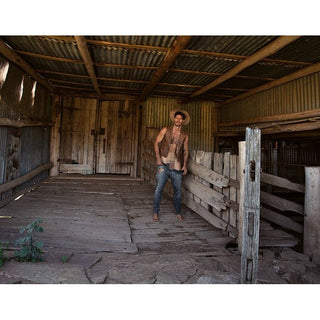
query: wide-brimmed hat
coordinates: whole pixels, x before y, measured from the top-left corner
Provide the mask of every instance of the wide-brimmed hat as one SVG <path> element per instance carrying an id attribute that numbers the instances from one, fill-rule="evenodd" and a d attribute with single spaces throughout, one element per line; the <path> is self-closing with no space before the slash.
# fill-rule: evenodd
<path id="1" fill-rule="evenodd" d="M 183 122 L 183 125 L 188 125 L 190 121 L 190 116 L 188 112 L 184 110 L 179 109 L 175 109 L 170 111 L 170 117 L 171 121 L 174 121 L 175 114 L 176 112 L 180 112 L 184 114 L 185 116 L 185 118 Z"/>

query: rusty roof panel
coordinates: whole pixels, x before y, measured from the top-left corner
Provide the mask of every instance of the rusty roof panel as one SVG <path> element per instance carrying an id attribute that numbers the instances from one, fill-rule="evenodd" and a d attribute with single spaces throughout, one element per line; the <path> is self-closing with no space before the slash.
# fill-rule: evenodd
<path id="1" fill-rule="evenodd" d="M 268 61 L 264 61 L 254 65 L 246 69 L 239 74 L 240 75 L 250 76 L 255 77 L 274 78 L 275 79 L 285 76 L 291 73 L 299 70 L 305 66 L 291 65 L 287 64 L 276 64 Z"/>
<path id="2" fill-rule="evenodd" d="M 88 48 L 91 54 L 93 60 L 98 63 L 102 63 L 115 64 L 137 66 L 154 67 L 158 67 L 161 63 L 165 55 L 164 53 L 148 52 L 139 50 L 122 48 L 118 48 L 88 45 Z"/>
<path id="3" fill-rule="evenodd" d="M 248 90 L 261 85 L 265 84 L 267 81 L 256 79 L 235 78 L 234 78 L 232 78 L 222 83 L 218 86 L 217 87 L 225 88 L 229 88 L 244 89 Z M 207 92 L 209 93 L 210 92 L 211 94 L 211 90 Z"/>
<path id="4" fill-rule="evenodd" d="M 95 67 L 96 75 L 97 77 L 110 78 L 118 79 L 131 80 L 146 81 L 150 81 L 151 78 L 154 71 L 154 70 L 129 69 L 125 68 L 102 67 Z"/>
<path id="5" fill-rule="evenodd" d="M 76 42 L 68 42 L 45 37 L 31 36 L 11 36 L 7 37 L 3 37 L 4 41 L 10 45 L 14 49 L 50 56 L 75 60 L 82 60 L 81 56 L 78 49 Z"/>
<path id="6" fill-rule="evenodd" d="M 41 59 L 34 57 L 29 56 L 25 56 L 24 59 L 26 61 L 33 66 L 35 70 L 43 70 L 61 72 L 69 73 L 73 73 L 79 75 L 88 75 L 86 68 L 84 64 L 78 64 L 66 62 L 51 60 L 45 59 Z"/>
<path id="7" fill-rule="evenodd" d="M 177 36 L 146 36 L 132 35 L 130 36 L 88 36 L 85 38 L 92 40 L 97 40 L 109 42 L 122 43 L 136 45 L 142 45 L 155 46 L 168 48 L 171 47 L 176 37 Z"/>
<path id="8" fill-rule="evenodd" d="M 204 86 L 216 79 L 218 76 L 205 75 L 188 73 L 180 72 L 169 72 L 162 78 L 160 82 L 171 83 L 184 84 L 191 85 Z"/>
<path id="9" fill-rule="evenodd" d="M 276 53 L 268 58 L 273 59 L 277 59 L 293 61 L 314 63 L 320 61 L 320 36 L 304 36 L 290 44 L 286 47 L 280 50 Z"/>
<path id="10" fill-rule="evenodd" d="M 276 36 L 196 36 L 191 38 L 192 39 L 186 49 L 193 50 L 205 51 L 221 53 L 225 53 L 239 55 L 247 56 L 251 55 L 265 46 L 277 38 Z"/>
<path id="11" fill-rule="evenodd" d="M 177 69 L 181 69 L 201 71 L 207 72 L 218 73 L 223 73 L 227 71 L 238 64 L 237 60 L 226 58 L 220 58 L 212 56 L 196 55 L 192 54 L 182 53 L 176 60 L 174 64 L 171 68 Z"/>

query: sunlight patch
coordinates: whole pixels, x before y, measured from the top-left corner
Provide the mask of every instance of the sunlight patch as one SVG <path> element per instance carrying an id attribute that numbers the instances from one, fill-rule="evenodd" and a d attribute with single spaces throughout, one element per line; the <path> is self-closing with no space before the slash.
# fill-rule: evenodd
<path id="1" fill-rule="evenodd" d="M 23 93 L 23 89 L 24 85 L 23 87 L 24 80 L 24 77 L 23 77 L 20 84 L 19 92 L 18 95 L 19 93 L 18 101 L 20 102 L 22 98 Z"/>
<path id="2" fill-rule="evenodd" d="M 31 104 L 33 108 L 35 101 L 35 99 L 36 87 L 37 83 L 38 82 L 34 81 L 32 89 L 32 90 L 31 94 L 32 92 L 31 100 L 32 98 Z"/>
<path id="3" fill-rule="evenodd" d="M 9 67 L 9 62 L 3 62 L 5 63 L 0 63 L 0 89 L 1 89 L 4 83 L 5 82 Z"/>

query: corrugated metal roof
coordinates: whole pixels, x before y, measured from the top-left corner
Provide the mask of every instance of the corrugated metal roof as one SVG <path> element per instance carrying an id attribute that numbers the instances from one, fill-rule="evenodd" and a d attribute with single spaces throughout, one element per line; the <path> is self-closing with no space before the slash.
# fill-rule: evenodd
<path id="1" fill-rule="evenodd" d="M 279 51 L 275 54 L 269 57 L 271 59 L 277 59 L 293 61 L 298 61 L 314 63 L 320 61 L 320 36 L 307 36 L 301 38 L 284 48 Z"/>
<path id="2" fill-rule="evenodd" d="M 57 57 L 75 60 L 83 60 L 79 52 L 76 42 L 68 42 L 60 40 L 50 38 L 46 37 L 28 36 L 11 36 L 9 37 L 4 37 L 5 42 L 9 44 L 12 48 L 33 53 L 36 53 L 48 56 Z"/>
<path id="3" fill-rule="evenodd" d="M 129 94 L 140 94 L 151 81 L 172 47 L 175 43 L 177 36 L 121 35 L 91 35 L 85 37 L 95 73 L 102 92 L 113 92 L 117 91 Z M 194 92 L 209 84 L 220 76 L 233 69 L 246 58 L 260 50 L 279 37 L 273 36 L 193 36 L 185 48 L 181 50 L 167 70 L 151 90 L 150 94 L 161 94 L 169 96 L 187 97 Z M 4 36 L 0 38 L 17 52 L 21 57 L 46 79 L 54 79 L 50 82 L 59 89 L 64 86 L 68 89 L 76 87 L 94 92 L 93 82 L 90 78 L 76 41 L 73 36 Z M 312 37 L 306 36 L 300 38 L 266 59 L 262 60 L 246 69 L 239 74 L 225 81 L 217 87 L 200 95 L 218 101 L 223 101 L 242 93 L 241 89 L 248 90 L 306 67 L 311 63 L 320 62 L 320 36 Z M 60 59 L 67 59 L 67 61 L 57 61 Z M 219 87 L 226 89 L 223 93 Z M 298 62 L 293 65 L 292 61 Z"/>
<path id="4" fill-rule="evenodd" d="M 145 36 L 135 35 L 137 36 L 131 35 L 133 36 L 88 36 L 85 38 L 92 40 L 98 40 L 102 41 L 118 43 L 122 43 L 136 45 L 144 45 L 160 47 L 169 48 L 171 47 L 176 37 L 177 36 Z"/>
<path id="5" fill-rule="evenodd" d="M 154 67 L 158 67 L 162 61 L 164 57 L 164 53 L 152 52 L 148 52 L 141 50 L 130 49 L 113 47 L 97 46 L 88 45 L 93 61 L 100 63 L 116 64 L 125 65 L 135 66 Z"/>
<path id="6" fill-rule="evenodd" d="M 251 55 L 265 46 L 278 37 L 272 36 L 194 36 L 186 49 L 193 50 L 214 52 L 240 55 L 247 56 Z"/>

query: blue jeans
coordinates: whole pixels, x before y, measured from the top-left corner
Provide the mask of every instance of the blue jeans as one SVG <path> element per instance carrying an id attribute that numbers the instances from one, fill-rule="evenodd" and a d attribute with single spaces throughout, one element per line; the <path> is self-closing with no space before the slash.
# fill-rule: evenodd
<path id="1" fill-rule="evenodd" d="M 183 171 L 173 170 L 169 170 L 168 165 L 162 164 L 157 167 L 156 182 L 156 186 L 154 194 L 153 209 L 153 213 L 159 214 L 160 205 L 162 193 L 164 187 L 168 179 L 171 178 L 171 182 L 174 190 L 174 202 L 176 214 L 180 214 L 181 210 L 181 185 L 182 181 Z"/>

